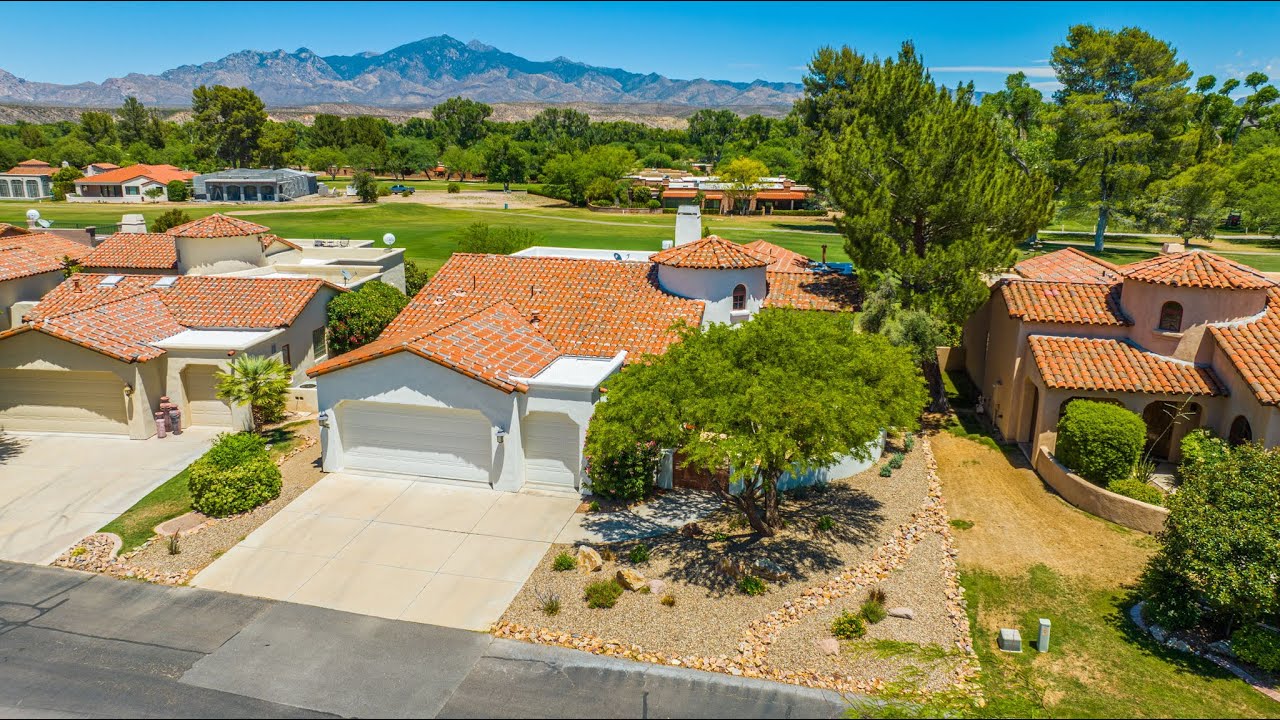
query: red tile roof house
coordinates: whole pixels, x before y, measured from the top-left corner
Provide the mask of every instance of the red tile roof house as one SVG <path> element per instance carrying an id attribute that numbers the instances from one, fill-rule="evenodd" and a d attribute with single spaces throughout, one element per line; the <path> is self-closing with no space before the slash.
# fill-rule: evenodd
<path id="1" fill-rule="evenodd" d="M 327 354 L 324 332 L 326 304 L 343 290 L 319 279 L 276 279 L 184 276 L 108 275 L 81 273 L 67 279 L 25 315 L 25 322 L 0 333 L 0 427 L 17 432 L 69 432 L 120 435 L 142 440 L 156 433 L 153 415 L 165 395 L 182 410 L 183 424 L 245 429 L 251 424 L 247 407 L 231 407 L 215 397 L 215 374 L 239 354 L 274 356 L 294 367 L 294 384 L 306 380 L 306 371 Z"/>
<path id="2" fill-rule="evenodd" d="M 136 164 L 130 166 L 107 170 L 75 180 L 75 192 L 67 196 L 67 202 L 125 203 L 139 203 L 148 201 L 147 192 L 153 188 L 166 188 L 169 182 L 176 180 L 189 183 L 196 174 L 170 165 L 154 165 Z M 167 194 L 160 197 L 167 200 Z"/>
<path id="3" fill-rule="evenodd" d="M 43 297 L 63 281 L 64 256 L 78 261 L 90 252 L 90 247 L 52 234 L 31 231 L 0 222 L 0 331 L 20 322 L 21 316 Z"/>
<path id="4" fill-rule="evenodd" d="M 82 260 L 85 267 L 96 272 L 123 274 L 188 275 L 230 275 L 246 277 L 277 277 L 288 278 L 319 277 L 338 285 L 353 288 L 371 279 L 378 279 L 404 290 L 403 249 L 362 247 L 330 248 L 299 244 L 271 233 L 269 227 L 226 215 L 214 214 L 170 229 L 164 233 L 116 233 L 107 237 Z"/>
<path id="5" fill-rule="evenodd" d="M 13 199 L 52 199 L 52 183 L 51 176 L 60 169 L 40 160 L 29 159 L 0 174 L 0 200 Z"/>
<path id="6" fill-rule="evenodd" d="M 1143 416 L 1148 428 L 1148 446 L 1156 459 L 1177 461 L 1180 439 L 1193 428 L 1206 427 L 1235 442 L 1260 440 L 1270 447 L 1280 443 L 1280 286 L 1250 267 L 1201 251 L 1170 253 L 1125 266 L 1114 266 L 1072 248 L 1025 260 L 994 284 L 989 301 L 967 322 L 962 343 L 968 373 L 985 398 L 985 410 L 1003 437 L 1021 443 L 1032 458 L 1041 446 L 1051 452 L 1055 448 L 1057 423 L 1067 402 L 1077 397 L 1117 402 Z M 1174 422 L 1171 415 L 1186 402 L 1190 417 Z"/>
<path id="7" fill-rule="evenodd" d="M 510 256 L 456 253 L 373 343 L 317 365 L 308 373 L 317 379 L 325 471 L 388 473 L 515 492 L 523 487 L 577 494 L 584 488 L 583 440 L 602 383 L 625 363 L 663 351 L 677 339 L 674 323 L 746 322 L 763 308 L 780 307 L 839 312 L 856 309 L 857 296 L 852 277 L 820 274 L 783 249 L 762 242 L 747 246 L 710 236 L 657 253 L 535 248 Z"/>

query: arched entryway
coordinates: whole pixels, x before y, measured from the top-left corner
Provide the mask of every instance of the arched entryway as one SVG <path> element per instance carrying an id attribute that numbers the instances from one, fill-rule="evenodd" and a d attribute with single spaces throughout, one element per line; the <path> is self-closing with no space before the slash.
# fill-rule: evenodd
<path id="1" fill-rule="evenodd" d="M 1189 429 L 1197 427 L 1200 423 L 1201 409 L 1197 403 L 1179 403 L 1168 401 L 1157 401 L 1149 404 L 1143 410 L 1142 417 L 1147 429 L 1146 451 L 1150 457 L 1163 460 L 1168 460 L 1173 458 L 1176 445 Z"/>
<path id="2" fill-rule="evenodd" d="M 1238 446 L 1252 442 L 1253 437 L 1250 423 L 1246 417 L 1240 415 L 1235 418 L 1231 424 L 1228 436 L 1228 441 L 1231 446 Z"/>

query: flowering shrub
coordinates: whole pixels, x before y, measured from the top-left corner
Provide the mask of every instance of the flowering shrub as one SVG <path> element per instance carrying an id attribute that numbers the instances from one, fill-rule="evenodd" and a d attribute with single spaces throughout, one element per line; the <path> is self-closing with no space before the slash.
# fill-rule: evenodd
<path id="1" fill-rule="evenodd" d="M 654 483 L 662 451 L 655 441 L 636 442 L 633 448 L 609 457 L 587 457 L 587 474 L 590 479 L 592 492 L 607 498 L 632 501 L 642 499 L 648 495 Z"/>

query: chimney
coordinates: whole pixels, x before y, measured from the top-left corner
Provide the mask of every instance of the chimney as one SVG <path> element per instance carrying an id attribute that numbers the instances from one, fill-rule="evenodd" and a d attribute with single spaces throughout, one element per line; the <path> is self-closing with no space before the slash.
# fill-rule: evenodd
<path id="1" fill-rule="evenodd" d="M 696 241 L 700 239 L 702 230 L 701 209 L 696 205 L 680 205 L 677 212 L 675 231 L 675 247 Z"/>
<path id="2" fill-rule="evenodd" d="M 536 310 L 532 310 L 530 316 L 530 324 L 536 327 L 540 324 L 541 320 L 541 316 L 540 311 Z"/>
<path id="3" fill-rule="evenodd" d="M 784 175 L 781 176 L 784 191 L 785 190 L 790 190 L 793 185 L 793 181 Z"/>

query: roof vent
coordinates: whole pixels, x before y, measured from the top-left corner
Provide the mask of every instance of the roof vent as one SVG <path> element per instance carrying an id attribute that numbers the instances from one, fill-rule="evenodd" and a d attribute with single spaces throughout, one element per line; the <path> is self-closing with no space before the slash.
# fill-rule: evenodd
<path id="1" fill-rule="evenodd" d="M 169 288 L 174 286 L 178 277 L 176 276 L 166 276 L 162 277 L 154 283 L 153 287 L 160 288 Z"/>
<path id="2" fill-rule="evenodd" d="M 466 295 L 466 291 L 460 288 L 452 290 L 451 295 L 454 297 L 462 297 Z"/>
<path id="3" fill-rule="evenodd" d="M 442 305 L 446 302 L 444 296 L 438 295 L 433 299 L 433 305 Z"/>
<path id="4" fill-rule="evenodd" d="M 124 279 L 124 275 L 108 275 L 99 281 L 99 287 L 115 287 Z"/>

